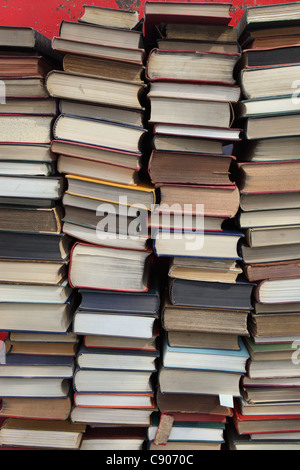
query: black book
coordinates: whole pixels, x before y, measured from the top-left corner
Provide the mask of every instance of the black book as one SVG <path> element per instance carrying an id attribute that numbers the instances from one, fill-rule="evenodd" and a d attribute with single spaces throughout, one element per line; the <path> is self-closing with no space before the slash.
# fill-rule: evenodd
<path id="1" fill-rule="evenodd" d="M 246 310 L 253 309 L 251 302 L 251 296 L 254 285 L 243 279 L 239 279 L 234 283 L 206 282 L 202 281 L 194 281 L 179 279 L 169 279 L 169 294 L 172 305 L 175 305 L 189 306 L 207 308 L 216 308 Z"/>
<path id="2" fill-rule="evenodd" d="M 0 231 L 0 258 L 5 259 L 21 259 L 58 261 L 67 259 L 69 256 L 72 244 L 72 239 L 63 233 L 59 234 L 52 234 L 28 232 L 22 232 Z"/>

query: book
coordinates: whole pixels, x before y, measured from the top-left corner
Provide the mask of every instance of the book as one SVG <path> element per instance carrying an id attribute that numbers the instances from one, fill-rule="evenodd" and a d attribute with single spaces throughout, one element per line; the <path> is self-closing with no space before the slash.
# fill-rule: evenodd
<path id="1" fill-rule="evenodd" d="M 275 235 L 276 227 L 283 232 L 284 227 L 288 227 L 291 231 L 299 222 L 299 209 L 294 208 L 292 209 L 282 209 L 266 210 L 262 212 L 261 210 L 256 211 L 242 212 L 238 213 L 238 222 L 241 228 L 248 229 L 250 228 L 255 229 L 259 229 L 267 231 L 268 235 L 271 238 L 271 230 L 273 230 Z M 288 233 L 282 238 L 283 244 L 280 239 L 278 243 L 272 243 L 272 238 L 266 246 L 284 244 L 286 244 L 284 237 L 288 237 Z M 294 241 L 295 244 L 300 239 Z"/>
<path id="2" fill-rule="evenodd" d="M 28 55 L 29 56 L 0 55 L 0 73 L 1 77 L 12 77 L 16 78 L 18 76 L 21 78 L 26 76 L 33 77 L 44 78 L 47 74 L 55 65 L 48 62 L 44 57 L 40 56 Z"/>
<path id="3" fill-rule="evenodd" d="M 70 397 L 57 399 L 55 398 L 44 398 L 36 399 L 32 398 L 4 397 L 2 397 L 2 407 L 0 411 L 0 416 L 3 417 L 38 419 L 67 420 L 72 407 Z"/>
<path id="4" fill-rule="evenodd" d="M 156 360 L 159 354 L 149 351 L 139 351 L 110 349 L 104 349 L 92 350 L 83 346 L 82 346 L 78 352 L 76 359 L 77 365 L 82 369 L 103 369 L 108 370 L 112 369 L 125 370 L 141 370 L 156 371 Z"/>
<path id="5" fill-rule="evenodd" d="M 269 162 L 238 162 L 239 172 L 238 182 L 241 192 L 249 193 L 261 193 L 286 192 L 286 188 L 288 187 L 290 191 L 298 191 L 298 186 L 297 169 L 300 162 L 291 160 L 293 161 Z M 266 173 L 268 174 L 269 178 L 265 178 Z"/>
<path id="6" fill-rule="evenodd" d="M 122 125 L 118 123 L 112 123 L 104 121 L 96 120 L 65 115 L 60 115 L 55 121 L 53 129 L 54 139 L 59 140 L 78 142 L 84 144 L 93 145 L 120 150 L 139 153 L 140 151 L 141 141 L 147 130 L 138 127 Z"/>
<path id="7" fill-rule="evenodd" d="M 294 191 L 296 192 L 266 193 L 261 194 L 257 193 L 249 193 L 241 194 L 240 201 L 240 206 L 243 211 L 257 211 L 261 210 L 282 209 L 298 208 L 300 204 L 299 199 L 300 192 Z"/>
<path id="8" fill-rule="evenodd" d="M 37 144 L 28 144 L 0 143 L 0 159 L 7 161 L 36 161 L 40 162 L 44 161 L 49 162 L 56 160 L 56 155 L 51 152 L 50 145 L 44 144 L 45 145 Z"/>
<path id="9" fill-rule="evenodd" d="M 297 225 L 290 225 L 284 226 L 263 227 L 251 228 L 247 229 L 245 235 L 247 242 L 249 246 L 280 245 L 295 244 L 299 240 L 300 232 L 300 227 Z"/>
<path id="10" fill-rule="evenodd" d="M 59 37 L 53 37 L 52 42 L 52 48 L 60 54 L 65 54 L 80 55 L 95 58 L 107 58 L 128 61 L 142 66 L 144 64 L 145 56 L 145 50 L 141 48 L 135 49 L 124 46 L 115 46 L 103 44 L 86 43 L 79 40 L 72 40 Z"/>
<path id="11" fill-rule="evenodd" d="M 231 260 L 211 258 L 206 259 L 191 257 L 174 257 L 171 262 L 168 273 L 168 277 L 175 278 L 208 281 L 231 282 L 235 282 L 237 278 L 243 271 L 237 262 Z"/>
<path id="12" fill-rule="evenodd" d="M 67 421 L 63 422 L 55 420 L 32 420 L 12 418 L 7 418 L 3 424 L 0 431 L 0 440 L 2 445 L 31 446 L 35 448 L 43 448 L 78 449 L 86 426 L 74 424 Z"/>
<path id="13" fill-rule="evenodd" d="M 150 338 L 137 338 L 121 336 L 97 335 L 90 334 L 83 337 L 83 343 L 86 347 L 93 348 L 106 348 L 127 349 L 146 350 L 153 351 L 157 351 L 157 330 L 154 330 Z"/>
<path id="14" fill-rule="evenodd" d="M 239 45 L 236 43 L 225 42 L 203 41 L 192 40 L 186 39 L 171 39 L 163 38 L 157 40 L 157 46 L 159 49 L 170 50 L 189 50 L 193 51 L 200 50 L 204 52 L 232 53 L 239 53 L 240 51 Z"/>
<path id="15" fill-rule="evenodd" d="M 66 176 L 68 184 L 68 194 L 94 199 L 98 201 L 114 203 L 118 203 L 122 206 L 132 206 L 142 208 L 150 209 L 153 204 L 155 204 L 156 199 L 154 186 L 145 184 L 134 185 L 126 185 L 90 178 L 80 177 L 70 174 Z"/>
<path id="16" fill-rule="evenodd" d="M 241 244 L 240 248 L 240 252 L 244 262 L 247 264 L 276 262 L 298 260 L 299 246 L 297 242 L 296 244 L 286 245 L 276 245 L 257 247 L 250 247 L 245 244 Z"/>
<path id="17" fill-rule="evenodd" d="M 70 392 L 70 379 L 54 378 L 29 378 L 19 377 L 15 378 L 11 377 L 9 378 L 2 378 L 0 386 L 1 394 L 1 398 L 31 398 L 35 399 L 48 398 L 52 400 L 55 398 L 60 399 L 68 397 Z"/>
<path id="18" fill-rule="evenodd" d="M 58 336 L 62 336 L 61 338 L 57 338 L 56 342 L 46 340 L 38 342 L 38 340 L 32 339 L 32 342 L 28 341 L 15 341 L 10 339 L 6 339 L 5 343 L 6 347 L 10 354 L 22 354 L 37 355 L 56 356 L 54 355 L 63 356 L 75 356 L 78 350 L 78 341 L 72 343 L 63 341 L 65 335 L 56 335 Z M 9 338 L 12 337 L 10 333 Z M 31 335 L 34 336 L 34 333 Z"/>
<path id="19" fill-rule="evenodd" d="M 239 345 L 240 349 L 235 351 L 227 350 L 203 348 L 179 347 L 170 346 L 165 338 L 162 353 L 162 361 L 163 367 L 176 368 L 188 368 L 200 370 L 213 370 L 233 372 L 242 373 L 246 373 L 246 362 L 249 357 L 249 353 L 241 339 Z"/>
<path id="20" fill-rule="evenodd" d="M 254 291 L 254 294 L 258 302 L 263 303 L 280 303 L 299 302 L 300 298 L 298 293 L 299 289 L 300 278 L 292 278 L 288 279 L 267 279 L 260 282 L 256 287 Z"/>
<path id="21" fill-rule="evenodd" d="M 233 120 L 232 108 L 229 102 L 188 99 L 184 99 L 180 96 L 175 97 L 161 96 L 152 96 L 151 91 L 147 96 L 150 102 L 150 124 L 156 123 L 193 126 L 194 125 L 215 127 L 230 128 Z"/>
<path id="22" fill-rule="evenodd" d="M 285 336 L 298 335 L 299 333 L 299 312 L 291 313 L 286 313 L 286 316 L 282 317 L 283 316 L 277 313 L 256 314 L 249 316 L 249 326 L 254 335 L 260 337 L 270 336 L 274 337 L 274 341 L 278 336 L 285 337 Z M 283 317 L 285 321 L 283 323 Z"/>
<path id="23" fill-rule="evenodd" d="M 0 365 L 0 375 L 2 378 L 15 377 L 28 377 L 26 378 L 35 377 L 43 377 L 48 378 L 53 377 L 69 379 L 73 377 L 74 367 L 74 361 L 72 357 L 54 356 L 11 354 L 6 354 L 6 362 L 4 365 Z"/>
<path id="24" fill-rule="evenodd" d="M 141 105 L 142 95 L 145 85 L 128 81 L 109 78 L 110 79 L 80 75 L 62 71 L 50 71 L 46 78 L 45 85 L 51 97 L 82 101 L 93 103 L 136 109 L 141 109 Z"/>
<path id="25" fill-rule="evenodd" d="M 259 98 L 248 100 L 244 100 L 239 103 L 235 111 L 235 116 L 241 118 L 247 118 L 260 117 L 274 115 L 291 113 L 295 113 L 299 112 L 298 103 L 293 100 L 291 95 L 289 96 L 271 97 L 265 98 Z M 287 160 L 287 155 L 282 158 Z M 275 138 L 281 138 L 276 136 L 275 136 Z M 276 156 L 273 157 L 275 160 Z"/>
<path id="26" fill-rule="evenodd" d="M 267 66 L 297 63 L 298 50 L 297 45 L 291 45 L 289 46 L 281 46 L 270 48 L 248 49 L 243 49 L 241 60 L 239 64 L 240 67 L 254 67 Z"/>
<path id="27" fill-rule="evenodd" d="M 84 5 L 84 10 L 83 14 L 78 21 L 86 23 L 97 24 L 102 26 L 118 28 L 130 29 L 134 29 L 138 25 L 139 21 L 139 12 L 135 10 L 121 10 L 113 8 L 104 7 L 89 5 Z"/>
<path id="28" fill-rule="evenodd" d="M 120 151 L 82 144 L 69 142 L 60 140 L 54 140 L 51 145 L 53 152 L 75 158 L 79 158 L 89 160 L 96 162 L 100 162 L 138 170 L 140 167 L 140 160 L 141 154 Z"/>
<path id="29" fill-rule="evenodd" d="M 162 231 L 156 233 L 153 239 L 153 249 L 156 256 L 178 256 L 208 258 L 238 259 L 237 245 L 242 236 L 242 233 L 220 231 L 222 232 L 191 232 L 184 230 L 183 232 L 175 231 L 170 233 Z"/>
<path id="30" fill-rule="evenodd" d="M 72 241 L 69 237 L 62 233 L 58 234 L 52 233 L 20 232 L 0 231 L 0 257 L 3 259 L 21 259 L 62 261 L 69 257 Z"/>
<path id="31" fill-rule="evenodd" d="M 98 335 L 119 337 L 136 338 L 152 340 L 154 332 L 156 316 L 119 313 L 109 313 L 93 311 L 85 311 L 77 310 L 75 313 L 73 323 L 73 329 L 76 334 L 83 335 Z"/>
<path id="32" fill-rule="evenodd" d="M 80 450 L 105 450 L 103 451 L 112 450 L 143 450 L 143 445 L 147 438 L 145 429 L 140 427 L 107 427 L 103 426 L 103 427 L 88 428 L 84 434 L 81 443 Z"/>
<path id="33" fill-rule="evenodd" d="M 0 115 L 0 123 L 2 131 L 1 138 L 3 142 L 12 142 L 12 128 L 13 130 L 13 141 L 17 143 L 19 142 L 43 143 L 48 144 L 51 140 L 51 128 L 53 120 L 53 116 L 47 116 L 43 115 L 39 116 L 23 115 Z"/>
<path id="34" fill-rule="evenodd" d="M 32 98 L 39 99 L 43 99 L 50 98 L 48 92 L 44 86 L 44 81 L 39 78 L 32 78 L 26 77 L 24 78 L 4 78 L 3 82 L 5 86 L 6 99 L 17 99 L 15 98 L 24 99 Z"/>
<path id="35" fill-rule="evenodd" d="M 169 214 L 171 208 L 181 207 L 181 212 L 183 207 L 185 207 L 185 213 L 191 215 L 196 213 L 196 205 L 200 200 L 203 205 L 203 209 L 201 209 L 201 214 L 205 216 L 226 217 L 234 217 L 238 211 L 240 196 L 239 191 L 235 184 L 223 186 L 201 185 L 164 184 L 159 184 L 160 198 L 160 203 L 156 209 L 163 214 L 164 212 L 164 207 L 169 209 L 166 210 Z"/>
<path id="36" fill-rule="evenodd" d="M 74 403 L 76 407 L 83 407 L 106 408 L 135 409 L 144 408 L 155 409 L 155 404 L 154 395 L 151 393 L 141 393 L 143 394 L 135 393 L 128 394 L 124 393 L 98 393 L 94 394 L 86 393 L 75 393 L 74 398 Z"/>
<path id="37" fill-rule="evenodd" d="M 193 281 L 178 279 L 171 279 L 169 282 L 169 294 L 172 305 L 209 308 L 248 310 L 252 309 L 251 296 L 254 285 L 242 279 L 237 280 L 235 283 L 225 283 L 211 282 Z"/>
<path id="38" fill-rule="evenodd" d="M 239 54 L 229 54 L 183 51 L 170 51 L 158 49 L 153 49 L 148 57 L 146 69 L 146 78 L 151 82 L 157 80 L 173 80 L 199 82 L 212 82 L 221 84 L 234 85 L 235 81 L 233 77 L 233 69 L 240 56 Z"/>
<path id="39" fill-rule="evenodd" d="M 240 100 L 241 92 L 240 87 L 236 85 L 231 86 L 218 84 L 213 84 L 208 81 L 207 83 L 186 83 L 171 81 L 155 81 L 150 84 L 148 96 L 153 97 L 162 97 L 175 98 L 179 96 L 183 99 L 188 99 L 213 101 L 229 103 L 236 103 Z"/>
<path id="40" fill-rule="evenodd" d="M 293 137 L 277 137 L 266 139 L 252 140 L 251 142 L 247 141 L 243 147 L 243 159 L 249 161 L 291 160 L 298 160 L 298 153 L 299 139 L 298 135 Z"/>
<path id="41" fill-rule="evenodd" d="M 150 425 L 150 417 L 153 411 L 154 410 L 140 409 L 134 409 L 126 410 L 128 409 L 96 408 L 74 407 L 70 415 L 70 419 L 75 423 L 89 423 L 93 422 L 97 425 L 107 425 L 111 426 L 115 425 L 122 426 L 140 426 L 145 428 Z"/>
<path id="42" fill-rule="evenodd" d="M 216 416 L 218 420 L 223 417 L 230 416 L 232 415 L 232 409 L 225 406 L 221 405 L 217 396 L 211 395 L 188 394 L 182 393 L 162 393 L 159 388 L 156 394 L 156 399 L 159 410 L 163 413 L 169 414 L 174 413 L 189 413 L 190 415 L 195 414 L 193 415 L 201 414 L 205 416 L 210 416 L 212 420 Z"/>
<path id="43" fill-rule="evenodd" d="M 148 168 L 151 179 L 154 184 L 161 183 L 200 184 L 217 185 L 233 184 L 230 178 L 230 167 L 235 157 L 227 155 L 220 155 L 178 152 L 162 151 L 153 150 L 149 162 Z"/>
<path id="44" fill-rule="evenodd" d="M 218 308 L 208 308 L 181 306 L 172 305 L 170 302 L 166 302 L 163 307 L 161 317 L 162 325 L 165 330 L 169 331 L 192 332 L 200 332 L 221 334 L 234 334 L 244 336 L 248 334 L 247 325 L 247 321 L 249 310 L 230 309 Z"/>
<path id="45" fill-rule="evenodd" d="M 227 145 L 217 140 L 188 137 L 171 135 L 155 134 L 152 139 L 153 149 L 160 151 L 170 151 L 198 153 L 211 154 L 227 154 L 231 155 L 233 151 L 234 144 L 229 144 Z"/>
<path id="46" fill-rule="evenodd" d="M 274 65 L 271 67 L 255 67 L 243 69 L 240 74 L 240 82 L 243 95 L 245 99 L 252 99 L 257 98 L 287 95 L 291 95 L 291 84 L 293 80 L 297 80 L 297 75 L 299 72 L 299 68 L 298 64 L 291 64 L 287 65 Z M 265 87 L 266 80 L 269 84 L 269 87 Z"/>
<path id="47" fill-rule="evenodd" d="M 0 283 L 0 302 L 33 303 L 35 302 L 40 303 L 52 303 L 61 304 L 66 302 L 70 296 L 72 291 L 67 282 L 65 282 L 58 286 L 52 285 L 44 285 L 22 284 L 14 283 L 16 284 Z"/>
<path id="48" fill-rule="evenodd" d="M 274 116 L 247 118 L 246 129 L 246 135 L 249 140 L 254 139 L 266 138 L 279 137 L 292 136 L 297 135 L 298 124 L 298 114 L 289 113 L 291 114 L 277 115 Z"/>
<path id="49" fill-rule="evenodd" d="M 144 84 L 143 79 L 145 67 L 144 65 L 126 60 L 118 59 L 112 59 L 109 57 L 105 58 L 97 57 L 91 57 L 83 55 L 76 55 L 71 53 L 64 55 L 63 64 L 63 68 L 65 72 L 91 76 L 100 78 L 113 79 L 125 80 L 136 83 Z"/>
<path id="50" fill-rule="evenodd" d="M 168 345 L 176 347 L 184 347 L 212 349 L 220 349 L 239 350 L 239 338 L 236 334 L 216 333 L 197 332 L 168 331 L 167 333 Z"/>
<path id="51" fill-rule="evenodd" d="M 157 314 L 159 310 L 161 301 L 160 298 L 158 275 L 150 273 L 149 288 L 146 293 L 130 293 L 118 291 L 93 290 L 91 289 L 80 289 L 79 292 L 81 296 L 80 310 L 105 312 L 146 314 Z"/>
<path id="52" fill-rule="evenodd" d="M 151 376 L 152 372 L 142 371 L 99 370 L 87 369 L 79 369 L 74 372 L 73 382 L 74 392 L 110 392 L 112 391 L 117 392 L 152 392 Z M 149 410 L 147 410 L 147 414 L 149 415 Z"/>
<path id="53" fill-rule="evenodd" d="M 204 442 L 202 441 L 223 442 L 224 440 L 224 432 L 223 427 L 215 427 L 210 423 L 206 424 L 205 422 L 193 426 L 192 423 L 187 423 L 183 425 L 179 423 L 174 422 L 171 430 L 169 436 L 168 441 L 197 441 Z M 154 440 L 158 429 L 158 426 L 153 425 L 148 428 L 148 438 L 151 442 Z"/>
<path id="54" fill-rule="evenodd" d="M 149 256 L 149 252 L 141 251 L 117 249 L 100 246 L 95 246 L 77 242 L 72 249 L 70 262 L 69 281 L 71 287 L 112 290 L 117 290 L 137 292 L 139 291 L 143 292 L 148 290 L 148 274 L 145 265 L 146 260 Z M 126 271 L 123 270 L 126 265 Z"/>
<path id="55" fill-rule="evenodd" d="M 14 98 L 8 98 L 5 103 L 1 103 L 1 109 L 0 107 L 1 115 L 6 114 L 11 115 L 15 114 L 30 115 L 41 115 L 56 116 L 57 110 L 57 105 L 56 101 L 51 98 L 45 98 L 41 99 L 35 98 L 26 98 L 22 99 Z"/>
<path id="56" fill-rule="evenodd" d="M 54 167 L 52 163 L 43 162 L 39 163 L 32 162 L 22 162 L 0 161 L 0 171 L 2 176 L 11 176 L 9 175 L 18 176 L 27 176 L 25 175 L 34 176 L 52 176 L 54 173 Z"/>
<path id="57" fill-rule="evenodd" d="M 239 410 L 235 409 L 233 418 L 236 428 L 240 434 L 244 434 L 265 433 L 270 432 L 274 433 L 274 437 L 276 440 L 276 433 L 278 432 L 299 431 L 299 420 L 298 415 L 288 416 L 277 415 L 263 416 L 258 417 L 254 416 L 244 416 L 240 414 Z"/>
<path id="58" fill-rule="evenodd" d="M 63 262 L 51 261 L 20 259 L 3 259 L 0 259 L 1 272 L 0 277 L 1 282 L 12 282 L 21 283 L 57 285 L 64 281 L 67 277 L 68 265 L 68 260 Z"/>
<path id="59" fill-rule="evenodd" d="M 295 277 L 299 276 L 300 272 L 299 264 L 299 260 L 291 260 L 289 261 L 283 261 L 267 263 L 249 264 L 244 266 L 244 272 L 247 278 L 251 282 L 256 281 L 264 279 L 276 279 L 284 278 Z"/>
<path id="60" fill-rule="evenodd" d="M 229 128 L 220 128 L 200 126 L 185 126 L 173 124 L 164 124 L 156 123 L 153 129 L 154 135 L 164 135 L 185 137 L 189 137 L 214 139 L 218 139 L 222 141 L 240 141 L 241 129 Z"/>
<path id="61" fill-rule="evenodd" d="M 62 177 L 58 176 L 49 177 L 27 176 L 24 177 L 20 176 L 11 176 L 0 176 L 0 197 L 9 198 L 29 198 L 44 199 L 53 200 L 58 199 L 62 196 L 64 183 Z"/>
<path id="62" fill-rule="evenodd" d="M 100 25 L 90 24 L 83 22 L 78 22 L 76 23 L 63 20 L 60 25 L 59 36 L 60 38 L 73 41 L 78 41 L 89 44 L 113 46 L 116 47 L 126 47 L 129 49 L 139 49 L 143 47 L 142 37 L 142 33 L 139 31 L 131 29 L 109 27 Z"/>
<path id="63" fill-rule="evenodd" d="M 6 302 L 2 304 L 1 313 L 1 330 L 4 331 L 33 332 L 56 333 L 66 333 L 70 326 L 73 318 L 74 309 L 72 303 L 69 301 L 63 304 L 29 303 Z"/>
<path id="64" fill-rule="evenodd" d="M 162 393 L 168 393 L 197 394 L 201 395 L 205 394 L 216 395 L 223 395 L 240 396 L 239 384 L 241 375 L 237 373 L 187 369 L 161 368 L 159 371 L 159 379 L 160 389 Z"/>
<path id="65" fill-rule="evenodd" d="M 17 231 L 42 232 L 61 234 L 61 218 L 63 213 L 61 207 L 45 208 L 34 208 L 18 206 L 0 206 L 0 230 Z"/>

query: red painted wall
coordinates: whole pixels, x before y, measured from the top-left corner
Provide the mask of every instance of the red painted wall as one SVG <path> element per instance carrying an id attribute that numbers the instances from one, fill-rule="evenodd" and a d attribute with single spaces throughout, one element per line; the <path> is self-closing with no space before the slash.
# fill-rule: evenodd
<path id="1" fill-rule="evenodd" d="M 41 32 L 50 38 L 58 34 L 60 24 L 62 20 L 67 20 L 76 22 L 83 15 L 83 4 L 89 4 L 99 6 L 107 6 L 113 8 L 122 8 L 135 9 L 140 11 L 140 16 L 143 16 L 143 8 L 145 0 L 62 0 L 48 0 L 44 1 L 38 0 L 0 0 L 0 24 L 12 26 L 29 26 L 34 28 Z M 286 3 L 294 0 L 233 0 L 232 5 L 232 14 L 234 23 L 239 20 L 243 11 L 247 5 L 251 6 L 256 5 Z M 222 0 L 226 2 L 229 0 Z"/>

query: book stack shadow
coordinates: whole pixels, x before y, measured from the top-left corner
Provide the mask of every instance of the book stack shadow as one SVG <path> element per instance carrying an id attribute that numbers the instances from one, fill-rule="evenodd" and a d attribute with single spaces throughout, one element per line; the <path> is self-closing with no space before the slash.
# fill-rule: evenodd
<path id="1" fill-rule="evenodd" d="M 59 57 L 51 51 L 51 41 L 31 28 L 0 27 L 0 76 L 4 94 L 1 98 L 0 111 L 1 130 L 0 157 L 0 330 L 7 332 L 5 361 L 0 366 L 1 427 L 0 438 L 1 447 L 78 448 L 84 426 L 75 426 L 68 420 L 71 409 L 70 393 L 77 343 L 76 335 L 69 331 L 74 311 L 72 292 L 67 280 L 67 269 L 72 240 L 61 231 L 63 178 L 56 173 L 56 155 L 51 152 L 50 146 L 53 120 L 57 114 L 57 102 L 49 96 L 44 86 L 45 76 L 52 68 L 60 66 Z"/>
<path id="2" fill-rule="evenodd" d="M 239 155 L 239 184 L 241 192 L 241 206 L 238 220 L 240 227 L 245 233 L 245 240 L 242 247 L 243 267 L 248 280 L 257 284 L 254 290 L 254 310 L 249 319 L 249 331 L 251 335 L 246 343 L 250 356 L 247 372 L 242 383 L 242 398 L 237 401 L 234 417 L 235 428 L 231 442 L 232 448 L 259 449 L 299 449 L 299 397 L 299 365 L 297 349 L 299 345 L 300 283 L 299 257 L 300 211 L 300 162 L 299 103 L 293 96 L 293 81 L 299 67 L 299 26 L 300 8 L 299 3 L 248 8 L 241 21 L 239 30 L 243 53 L 238 69 L 244 100 L 239 104 L 238 114 L 245 131 L 245 139 Z"/>
<path id="3" fill-rule="evenodd" d="M 63 197 L 64 214 L 62 231 L 76 240 L 72 248 L 69 273 L 69 282 L 73 289 L 79 291 L 80 304 L 74 316 L 73 330 L 83 341 L 77 356 L 73 382 L 74 402 L 70 420 L 88 425 L 80 449 L 140 449 L 144 444 L 151 414 L 155 408 L 153 387 L 158 353 L 156 342 L 156 323 L 159 313 L 159 291 L 148 231 L 148 214 L 155 199 L 155 190 L 144 167 L 146 134 L 145 117 L 144 49 L 138 12 L 96 7 L 86 5 L 83 16 L 75 23 L 62 21 L 59 37 L 53 40 L 54 49 L 64 54 L 63 71 L 54 71 L 47 76 L 46 85 L 50 95 L 60 100 L 60 114 L 54 125 L 54 137 L 51 149 L 59 154 L 58 170 L 66 176 L 68 185 Z"/>
<path id="4" fill-rule="evenodd" d="M 233 397 L 240 396 L 239 383 L 249 355 L 241 337 L 248 336 L 247 319 L 252 306 L 250 297 L 254 286 L 243 275 L 239 262 L 238 246 L 243 235 L 235 229 L 234 218 L 239 208 L 239 191 L 233 177 L 233 170 L 235 166 L 234 145 L 240 138 L 240 129 L 232 128 L 232 104 L 240 99 L 240 90 L 233 77 L 234 68 L 240 57 L 235 28 L 230 26 L 229 5 L 213 4 L 177 4 L 146 2 L 145 7 L 145 26 L 147 47 L 152 47 L 146 65 L 146 78 L 149 83 L 148 97 L 150 108 L 149 122 L 152 128 L 152 152 L 148 168 L 151 179 L 158 191 L 158 203 L 151 215 L 151 227 L 154 251 L 157 257 L 169 260 L 168 281 L 163 300 L 161 319 L 164 332 L 158 382 L 157 402 L 159 410 L 149 432 L 150 449 L 220 449 L 224 441 L 225 423 L 233 411 Z M 160 39 L 154 44 L 155 33 Z"/>

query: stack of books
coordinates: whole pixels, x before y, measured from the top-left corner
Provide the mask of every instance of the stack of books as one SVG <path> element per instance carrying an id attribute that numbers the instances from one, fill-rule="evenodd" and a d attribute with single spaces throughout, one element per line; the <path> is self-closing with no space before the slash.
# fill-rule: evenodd
<path id="1" fill-rule="evenodd" d="M 169 259 L 168 282 L 162 312 L 162 323 L 165 333 L 162 343 L 162 355 L 159 376 L 159 393 L 166 396 L 183 395 L 181 408 L 178 400 L 175 419 L 168 421 L 162 407 L 159 422 L 149 430 L 151 446 L 179 441 L 177 448 L 189 448 L 191 441 L 198 440 L 198 448 L 206 448 L 208 441 L 214 441 L 219 449 L 223 438 L 225 416 L 233 406 L 233 396 L 240 396 L 239 381 L 244 372 L 248 353 L 240 336 L 248 336 L 247 317 L 252 307 L 251 296 L 253 285 L 245 279 L 239 266 L 238 244 L 243 234 L 236 231 L 233 221 L 239 207 L 239 191 L 232 175 L 235 167 L 234 142 L 240 139 L 240 130 L 231 128 L 233 103 L 239 101 L 240 91 L 233 76 L 235 66 L 240 57 L 236 32 L 230 24 L 229 4 L 185 4 L 149 2 L 145 6 L 145 19 L 146 43 L 151 46 L 156 33 L 162 38 L 149 54 L 146 69 L 146 77 L 149 82 L 150 122 L 153 132 L 153 149 L 148 168 L 151 179 L 158 191 L 159 203 L 151 213 L 150 221 L 155 255 Z M 197 393 L 204 401 L 210 395 L 218 399 L 220 407 L 214 414 L 212 406 L 196 420 L 185 408 L 185 403 Z M 188 427 L 196 433 L 189 434 Z M 212 36 L 208 41 L 208 30 Z"/>
<path id="2" fill-rule="evenodd" d="M 42 430 L 46 420 L 50 420 L 49 430 L 68 429 L 71 406 L 70 390 L 78 341 L 76 335 L 69 332 L 74 311 L 74 300 L 67 279 L 67 269 L 72 240 L 61 231 L 63 178 L 57 174 L 55 164 L 56 157 L 50 150 L 53 120 L 57 114 L 57 102 L 49 96 L 44 86 L 45 76 L 53 67 L 60 67 L 56 55 L 52 53 L 50 40 L 30 28 L 0 27 L 0 77 L 4 87 L 3 101 L 0 106 L 1 133 L 0 154 L 0 266 L 0 329 L 8 334 L 5 343 L 6 357 L 0 368 L 1 383 L 0 392 L 2 403 L 0 415 L 8 419 L 4 422 L 0 440 L 2 445 L 30 445 L 26 439 L 21 442 L 13 434 L 22 430 L 34 428 L 36 433 Z M 50 447 L 60 447 L 59 442 L 51 441 Z M 42 441 L 36 439 L 34 446 L 43 446 Z M 17 417 L 12 423 L 9 417 Z"/>
<path id="3" fill-rule="evenodd" d="M 113 445 L 118 446 L 121 436 L 125 437 L 128 426 L 137 427 L 137 437 L 148 426 L 154 407 L 152 375 L 156 372 L 157 351 L 155 325 L 159 310 L 159 291 L 152 273 L 154 264 L 148 229 L 148 216 L 155 201 L 155 190 L 147 173 L 147 156 L 144 151 L 147 134 L 145 126 L 146 85 L 143 80 L 145 53 L 138 12 L 96 7 L 86 5 L 84 13 L 77 23 L 62 21 L 59 37 L 53 39 L 53 48 L 64 54 L 63 71 L 54 71 L 47 75 L 46 86 L 51 96 L 59 99 L 60 114 L 53 127 L 52 151 L 58 153 L 58 170 L 66 175 L 67 187 L 63 197 L 64 216 L 63 221 L 63 232 L 75 239 L 71 254 L 69 281 L 74 290 L 79 289 L 81 301 L 74 318 L 73 331 L 84 340 L 77 357 L 73 383 L 75 400 L 70 420 L 77 423 L 89 423 L 90 440 L 88 435 L 84 447 L 91 445 L 100 448 L 111 438 L 112 427 L 118 428 Z M 124 446 L 140 445 L 140 437 L 137 443 L 124 438 Z M 101 427 L 101 434 L 92 429 L 91 425 Z"/>
<path id="4" fill-rule="evenodd" d="M 295 123 L 300 120 L 299 105 L 294 93 L 293 70 L 300 65 L 299 57 L 292 54 L 300 50 L 296 30 L 300 33 L 296 18 L 300 19 L 300 4 L 296 2 L 283 5 L 270 5 L 263 7 L 251 7 L 246 10 L 239 26 L 243 54 L 239 66 L 240 82 L 244 95 L 244 100 L 239 106 L 239 116 L 244 122 L 246 136 L 239 160 L 239 183 L 241 191 L 241 209 L 239 217 L 239 225 L 245 232 L 245 242 L 241 248 L 245 273 L 248 279 L 257 284 L 254 290 L 254 310 L 249 320 L 249 331 L 251 335 L 246 344 L 250 355 L 247 373 L 243 380 L 242 389 L 243 398 L 237 404 L 235 414 L 236 433 L 246 436 L 240 444 L 237 435 L 232 442 L 254 448 L 299 448 L 299 377 L 298 357 L 300 308 L 299 234 L 300 230 L 300 177 L 299 126 Z"/>

